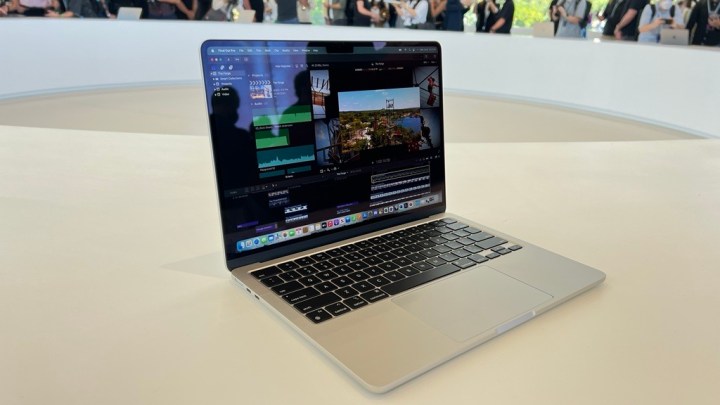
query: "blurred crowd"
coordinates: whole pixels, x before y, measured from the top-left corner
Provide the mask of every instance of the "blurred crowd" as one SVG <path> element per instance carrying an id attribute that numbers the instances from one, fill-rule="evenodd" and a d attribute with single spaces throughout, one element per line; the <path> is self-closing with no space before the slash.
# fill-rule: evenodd
<path id="1" fill-rule="evenodd" d="M 0 17 L 21 16 L 59 18 L 117 18 L 120 8 L 133 8 L 144 19 L 173 19 L 223 21 L 234 21 L 245 15 L 247 22 L 266 23 L 346 25 L 372 27 L 391 27 L 428 30 L 466 31 L 471 30 L 486 33 L 509 34 L 513 25 L 515 6 L 513 0 L 0 0 Z M 689 29 L 689 44 L 720 46 L 720 0 L 652 0 L 612 0 L 599 12 L 593 15 L 591 0 L 550 0 L 547 19 L 553 24 L 553 36 L 568 38 L 581 38 L 586 36 L 592 19 L 596 18 L 601 22 L 599 26 L 605 39 L 646 42 L 659 42 L 661 29 Z"/>

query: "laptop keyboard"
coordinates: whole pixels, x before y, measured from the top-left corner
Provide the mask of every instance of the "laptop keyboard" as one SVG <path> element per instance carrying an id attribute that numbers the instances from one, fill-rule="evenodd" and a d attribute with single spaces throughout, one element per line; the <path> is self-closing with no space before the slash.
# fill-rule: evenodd
<path id="1" fill-rule="evenodd" d="M 250 273 L 315 323 L 320 323 L 461 270 L 523 248 L 498 237 L 450 218 L 445 218 L 303 257 L 258 270 Z"/>

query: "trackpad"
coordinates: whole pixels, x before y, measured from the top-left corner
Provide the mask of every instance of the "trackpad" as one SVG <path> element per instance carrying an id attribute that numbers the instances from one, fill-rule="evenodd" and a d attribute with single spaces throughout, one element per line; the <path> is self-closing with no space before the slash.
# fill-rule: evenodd
<path id="1" fill-rule="evenodd" d="M 552 298 L 552 296 L 506 275 L 487 266 L 479 266 L 473 269 L 397 298 L 393 299 L 395 303 L 433 327 L 439 330 L 456 341 L 463 341 L 525 314 L 533 308 Z"/>

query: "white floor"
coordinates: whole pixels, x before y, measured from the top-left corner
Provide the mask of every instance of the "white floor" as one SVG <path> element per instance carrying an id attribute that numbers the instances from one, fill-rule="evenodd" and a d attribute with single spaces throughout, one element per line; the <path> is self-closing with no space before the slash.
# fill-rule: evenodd
<path id="1" fill-rule="evenodd" d="M 107 90 L 0 101 L 0 125 L 10 125 L 34 127 L 96 130 L 120 132 L 195 135 L 208 135 L 208 128 L 206 110 L 202 88 L 198 85 L 168 87 Z M 531 142 L 564 141 L 621 141 L 697 139 L 694 135 L 614 117 L 528 103 L 506 101 L 447 94 L 445 98 L 445 110 L 446 128 L 452 128 L 446 136 L 450 142 Z"/>

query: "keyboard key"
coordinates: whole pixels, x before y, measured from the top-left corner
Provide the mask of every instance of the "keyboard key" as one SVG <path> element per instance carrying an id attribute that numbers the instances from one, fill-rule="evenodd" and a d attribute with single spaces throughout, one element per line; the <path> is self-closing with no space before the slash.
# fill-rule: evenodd
<path id="1" fill-rule="evenodd" d="M 288 272 L 280 274 L 279 277 L 286 281 L 289 281 L 300 278 L 301 276 L 298 272 L 294 271 L 288 271 Z"/>
<path id="2" fill-rule="evenodd" d="M 458 222 L 455 219 L 451 218 L 445 218 L 441 220 L 441 221 L 446 224 L 452 224 Z"/>
<path id="3" fill-rule="evenodd" d="M 404 246 L 404 244 L 398 241 L 390 241 L 392 242 L 388 242 L 385 244 L 386 246 L 392 248 L 390 249 L 395 249 L 400 248 Z"/>
<path id="4" fill-rule="evenodd" d="M 467 245 L 469 246 L 465 246 L 464 249 L 472 253 L 478 253 L 482 251 L 483 249 L 476 247 L 478 246 L 472 245 Z"/>
<path id="5" fill-rule="evenodd" d="M 498 253 L 502 255 L 508 254 L 512 252 L 511 250 L 503 248 L 503 249 L 496 251 L 496 253 Z"/>
<path id="6" fill-rule="evenodd" d="M 276 294 L 280 295 L 284 295 L 303 288 L 306 287 L 299 282 L 295 280 L 282 284 L 271 288 Z"/>
<path id="7" fill-rule="evenodd" d="M 362 270 L 367 268 L 371 266 L 370 265 L 366 263 L 361 261 L 356 261 L 358 262 L 352 262 L 348 264 L 348 268 L 349 267 L 354 270 Z"/>
<path id="8" fill-rule="evenodd" d="M 354 244 L 356 246 L 361 249 L 365 249 L 369 248 L 373 245 L 370 241 L 366 240 L 362 241 L 360 241 Z"/>
<path id="9" fill-rule="evenodd" d="M 399 248 L 394 250 L 393 250 L 389 253 L 391 253 L 399 257 L 403 257 L 408 255 L 412 253 L 408 250 L 404 248 Z"/>
<path id="10" fill-rule="evenodd" d="M 362 293 L 365 292 L 372 290 L 375 288 L 373 285 L 366 281 L 361 281 L 361 282 L 354 284 L 352 287 L 356 290 Z"/>
<path id="11" fill-rule="evenodd" d="M 435 246 L 433 249 L 437 251 L 441 254 L 447 253 L 452 251 L 452 249 L 451 249 L 446 246 L 442 245 L 437 245 L 439 246 Z"/>
<path id="12" fill-rule="evenodd" d="M 384 285 L 388 284 L 391 282 L 389 280 L 381 276 L 377 276 L 379 277 L 373 277 L 367 280 L 376 287 L 380 287 Z"/>
<path id="13" fill-rule="evenodd" d="M 464 245 L 457 242 L 451 241 L 446 243 L 443 245 L 453 250 L 462 248 Z"/>
<path id="14" fill-rule="evenodd" d="M 419 262 L 413 264 L 412 267 L 417 269 L 421 271 L 426 271 L 431 269 L 437 266 L 435 266 L 427 262 Z"/>
<path id="15" fill-rule="evenodd" d="M 476 233 L 481 232 L 481 230 L 473 227 L 466 227 L 468 228 L 463 228 L 463 231 L 465 231 L 471 234 L 475 234 Z"/>
<path id="16" fill-rule="evenodd" d="M 440 226 L 442 227 L 436 227 L 434 230 L 437 232 L 442 233 L 440 234 L 452 233 L 453 230 L 445 226 Z"/>
<path id="17" fill-rule="evenodd" d="M 439 257 L 434 257 L 429 259 L 426 261 L 435 267 L 440 266 L 446 263 L 447 262 Z"/>
<path id="18" fill-rule="evenodd" d="M 442 235 L 442 233 L 435 230 L 431 230 L 424 232 L 424 236 L 428 238 L 433 238 Z"/>
<path id="19" fill-rule="evenodd" d="M 400 257 L 400 258 L 393 260 L 392 263 L 394 263 L 399 266 L 402 267 L 411 265 L 414 262 L 404 257 Z"/>
<path id="20" fill-rule="evenodd" d="M 308 276 L 299 279 L 299 282 L 306 286 L 310 286 L 321 282 L 322 280 L 319 278 L 315 276 Z"/>
<path id="21" fill-rule="evenodd" d="M 505 249 L 505 247 L 503 246 L 497 246 L 499 247 L 495 247 L 491 249 L 493 251 L 497 253 L 499 253 L 499 251 Z"/>
<path id="22" fill-rule="evenodd" d="M 346 287 L 352 285 L 355 281 L 351 279 L 348 277 L 343 276 L 332 280 L 333 283 L 339 287 Z"/>
<path id="23" fill-rule="evenodd" d="M 373 249 L 378 252 L 381 253 L 386 252 L 391 250 L 390 248 L 384 245 L 384 243 L 382 244 L 373 246 Z"/>
<path id="24" fill-rule="evenodd" d="M 348 275 L 349 278 L 355 281 L 361 281 L 366 279 L 370 277 L 368 275 L 361 271 L 357 271 Z"/>
<path id="25" fill-rule="evenodd" d="M 459 237 L 455 235 L 451 234 L 447 234 L 443 235 L 443 238 L 448 240 L 451 241 L 458 239 L 459 239 Z"/>
<path id="26" fill-rule="evenodd" d="M 453 235 L 457 236 L 462 238 L 467 236 L 471 234 L 470 233 L 465 231 L 466 230 L 458 230 L 454 232 L 453 231 Z"/>
<path id="27" fill-rule="evenodd" d="M 373 256 L 374 257 L 368 257 L 363 260 L 366 263 L 372 266 L 376 265 L 383 262 L 383 260 L 377 257 Z"/>
<path id="28" fill-rule="evenodd" d="M 418 262 L 423 261 L 427 258 L 425 256 L 417 253 L 413 253 L 415 254 L 408 255 L 406 258 L 411 261 L 414 262 Z"/>
<path id="29" fill-rule="evenodd" d="M 459 243 L 463 245 L 473 245 L 475 242 L 472 240 L 468 238 L 459 238 L 461 239 L 457 239 L 455 242 Z"/>
<path id="30" fill-rule="evenodd" d="M 345 299 L 359 294 L 358 291 L 351 287 L 345 287 L 337 290 L 334 292 L 342 298 Z"/>
<path id="31" fill-rule="evenodd" d="M 453 253 L 454 255 L 462 258 L 465 257 L 469 256 L 471 253 L 468 251 L 464 249 L 460 249 L 453 251 Z"/>
<path id="32" fill-rule="evenodd" d="M 310 257 L 316 261 L 321 262 L 330 259 L 330 255 L 324 252 L 320 252 L 312 255 Z"/>
<path id="33" fill-rule="evenodd" d="M 458 260 L 459 258 L 459 257 L 451 253 L 449 253 L 439 256 L 439 258 L 444 260 L 448 262 L 452 262 Z"/>
<path id="34" fill-rule="evenodd" d="M 518 245 L 513 245 L 508 248 L 509 250 L 514 251 L 522 249 L 522 246 Z"/>
<path id="35" fill-rule="evenodd" d="M 424 250 L 424 247 L 422 247 L 417 244 L 411 244 L 405 246 L 405 249 L 413 253 L 416 253 L 421 251 Z"/>
<path id="36" fill-rule="evenodd" d="M 439 255 L 441 253 L 434 249 L 428 249 L 421 252 L 419 253 L 422 255 L 429 258 L 431 257 L 435 257 Z"/>
<path id="37" fill-rule="evenodd" d="M 389 261 L 397 258 L 397 256 L 389 252 L 378 254 L 377 257 L 385 261 Z"/>
<path id="38" fill-rule="evenodd" d="M 309 257 L 305 257 L 295 260 L 295 263 L 302 267 L 307 266 L 308 266 L 314 263 L 315 261 Z"/>
<path id="39" fill-rule="evenodd" d="M 382 290 L 390 295 L 394 295 L 434 280 L 456 272 L 460 270 L 460 268 L 450 263 L 448 263 L 441 266 L 404 279 L 394 283 L 389 284 L 383 287 Z"/>
<path id="40" fill-rule="evenodd" d="M 251 274 L 258 279 L 261 279 L 273 276 L 278 274 L 281 273 L 281 270 L 275 266 L 271 266 L 266 268 L 255 271 L 254 270 Z"/>
<path id="41" fill-rule="evenodd" d="M 374 266 L 367 269 L 363 270 L 365 273 L 372 277 L 378 276 L 386 272 L 375 266 Z"/>
<path id="42" fill-rule="evenodd" d="M 335 248 L 330 250 L 325 252 L 325 253 L 331 257 L 336 257 L 343 256 L 346 252 L 338 248 Z"/>
<path id="43" fill-rule="evenodd" d="M 350 273 L 354 271 L 353 269 L 348 266 L 344 265 L 340 265 L 342 266 L 338 266 L 332 269 L 332 271 L 339 275 L 345 275 Z"/>
<path id="44" fill-rule="evenodd" d="M 356 252 L 360 250 L 361 249 L 353 244 L 350 245 L 342 246 L 343 247 L 339 248 L 348 253 Z"/>
<path id="45" fill-rule="evenodd" d="M 341 300 L 341 298 L 335 294 L 331 292 L 326 294 L 320 295 L 303 301 L 295 304 L 295 308 L 304 313 L 318 309 L 330 304 Z"/>
<path id="46" fill-rule="evenodd" d="M 455 265 L 463 269 L 476 265 L 476 263 L 468 258 L 462 258 L 452 263 Z"/>
<path id="47" fill-rule="evenodd" d="M 371 303 L 373 303 L 381 300 L 390 296 L 386 293 L 380 290 L 373 290 L 360 295 L 363 299 Z"/>
<path id="48" fill-rule="evenodd" d="M 403 275 L 407 277 L 414 276 L 412 275 L 420 274 L 420 270 L 414 267 L 408 267 L 397 270 Z"/>
<path id="49" fill-rule="evenodd" d="M 284 280 L 277 276 L 270 276 L 272 277 L 268 277 L 261 280 L 262 283 L 269 287 L 273 287 L 285 283 L 285 281 Z"/>
<path id="50" fill-rule="evenodd" d="M 381 253 L 371 248 L 365 248 L 367 249 L 360 250 L 358 253 L 364 257 L 371 257 Z"/>
<path id="51" fill-rule="evenodd" d="M 345 255 L 344 258 L 349 261 L 352 262 L 358 261 L 363 259 L 365 257 L 357 253 L 353 252 Z"/>
<path id="52" fill-rule="evenodd" d="M 426 240 L 425 241 L 421 241 L 416 244 L 419 246 L 427 249 L 432 248 L 438 244 L 432 241 Z M 440 243 L 444 243 L 445 239 L 442 240 L 444 241 Z"/>
<path id="53" fill-rule="evenodd" d="M 493 237 L 480 242 L 479 242 L 475 245 L 477 246 L 484 249 L 489 249 L 493 247 L 507 243 L 507 241 L 501 238 L 497 237 Z"/>
<path id="54" fill-rule="evenodd" d="M 448 240 L 442 237 L 434 237 L 429 239 L 430 242 L 436 245 L 443 244 L 449 241 Z"/>
<path id="55" fill-rule="evenodd" d="M 392 282 L 397 281 L 403 278 L 405 278 L 405 276 L 397 271 L 392 271 L 388 273 L 383 274 L 385 275 L 383 276 Z"/>
<path id="56" fill-rule="evenodd" d="M 493 259 L 501 256 L 500 254 L 493 252 L 490 253 L 484 256 L 487 257 L 489 259 Z"/>
<path id="57" fill-rule="evenodd" d="M 278 268 L 284 271 L 288 271 L 292 270 L 297 269 L 300 267 L 299 265 L 293 262 L 286 262 L 277 265 Z"/>
<path id="58" fill-rule="evenodd" d="M 319 292 L 324 293 L 328 293 L 338 288 L 332 283 L 327 281 L 321 283 L 314 286 Z"/>
<path id="59" fill-rule="evenodd" d="M 325 310 L 332 314 L 334 316 L 338 316 L 351 311 L 350 308 L 343 304 L 339 302 L 332 304 L 325 307 Z"/>
<path id="60" fill-rule="evenodd" d="M 401 266 L 398 265 L 392 262 L 384 262 L 376 266 L 385 271 L 385 272 L 395 270 L 400 268 Z"/>
<path id="61" fill-rule="evenodd" d="M 468 227 L 464 224 L 459 222 L 455 222 L 447 225 L 446 224 L 447 228 L 454 230 L 454 231 L 457 230 Z"/>
<path id="62" fill-rule="evenodd" d="M 311 267 L 304 267 L 294 271 L 303 276 L 308 276 L 314 274 L 318 272 L 317 270 Z"/>
<path id="63" fill-rule="evenodd" d="M 482 263 L 488 261 L 488 260 L 486 257 L 479 254 L 474 254 L 468 257 L 468 258 L 472 260 L 477 263 Z"/>
<path id="64" fill-rule="evenodd" d="M 348 263 L 350 261 L 343 257 L 334 257 L 327 261 L 330 263 L 334 265 L 335 266 L 344 265 Z"/>
<path id="65" fill-rule="evenodd" d="M 323 309 L 318 309 L 320 310 L 313 311 L 306 314 L 307 319 L 308 318 L 316 324 L 327 320 L 333 318 L 331 317 L 333 316 Z"/>
<path id="66" fill-rule="evenodd" d="M 338 274 L 328 270 L 329 271 L 324 271 L 317 274 L 316 275 L 316 276 L 325 281 L 338 277 Z"/>
<path id="67" fill-rule="evenodd" d="M 306 288 L 284 295 L 283 298 L 291 304 L 295 304 L 313 297 L 320 295 L 318 291 L 311 287 L 306 287 Z"/>
<path id="68" fill-rule="evenodd" d="M 334 267 L 331 263 L 327 262 L 318 262 L 314 264 L 311 266 L 319 271 L 323 271 L 328 270 Z"/>
<path id="69" fill-rule="evenodd" d="M 358 297 L 352 297 L 350 298 L 349 298 L 344 301 L 343 302 L 352 309 L 357 309 L 366 305 L 367 305 L 367 302 L 362 299 Z"/>
<path id="70" fill-rule="evenodd" d="M 475 242 L 479 242 L 493 237 L 494 236 L 490 234 L 485 232 L 480 232 L 467 237 Z"/>

